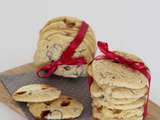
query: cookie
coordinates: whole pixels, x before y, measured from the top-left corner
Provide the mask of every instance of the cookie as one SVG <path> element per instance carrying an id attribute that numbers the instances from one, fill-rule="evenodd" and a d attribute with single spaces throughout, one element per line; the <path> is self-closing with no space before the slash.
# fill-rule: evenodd
<path id="1" fill-rule="evenodd" d="M 109 102 L 113 104 L 122 105 L 126 104 L 130 104 L 138 100 L 138 98 L 123 98 L 119 99 L 110 97 L 111 96 L 105 97 L 104 96 L 97 98 L 92 98 L 95 99 L 101 99 L 99 100 L 103 102 L 101 103 Z"/>
<path id="2" fill-rule="evenodd" d="M 101 97 L 105 96 L 105 93 L 102 88 L 101 88 L 97 85 L 95 81 L 91 84 L 90 88 L 90 92 L 92 97 Z"/>
<path id="3" fill-rule="evenodd" d="M 125 110 L 138 108 L 143 106 L 145 102 L 145 99 L 142 98 L 137 100 L 137 101 L 127 104 L 114 104 L 110 102 L 106 101 L 102 100 L 104 99 L 95 98 L 94 100 L 93 98 L 93 102 L 92 105 L 95 106 L 101 106 L 99 105 L 105 106 L 111 109 L 114 109 Z"/>
<path id="4" fill-rule="evenodd" d="M 61 97 L 51 102 L 43 103 L 30 103 L 28 104 L 29 110 L 33 115 L 35 117 L 41 119 L 49 119 L 47 120 L 54 119 L 72 119 L 76 118 L 80 116 L 83 110 L 83 105 L 81 103 L 74 99 L 70 97 L 66 96 L 59 96 Z M 38 109 L 39 108 L 38 112 L 36 109 Z"/>
<path id="5" fill-rule="evenodd" d="M 143 117 L 141 116 L 133 116 L 135 117 L 131 117 L 126 119 L 120 119 L 114 118 L 116 119 L 112 118 L 107 118 L 103 117 L 99 118 L 95 117 L 91 120 L 143 120 Z"/>
<path id="6" fill-rule="evenodd" d="M 105 107 L 102 111 L 103 114 L 104 112 L 104 116 L 110 118 L 112 118 L 125 119 L 130 118 L 136 116 L 142 116 L 144 111 L 144 108 L 143 107 L 134 109 L 126 110 L 123 111 L 119 110 L 112 110 Z"/>
<path id="7" fill-rule="evenodd" d="M 146 85 L 144 88 L 138 89 L 134 89 L 120 88 L 113 88 L 112 91 L 112 97 L 115 98 L 140 98 L 144 96 L 145 96 L 148 91 L 148 87 Z"/>
<path id="8" fill-rule="evenodd" d="M 141 73 L 138 71 L 132 69 L 121 64 L 112 61 L 110 60 L 105 59 L 101 60 L 94 60 L 91 65 L 92 65 L 92 72 L 93 76 L 92 76 L 96 82 L 99 86 L 104 85 L 106 85 L 118 87 L 124 87 L 132 89 L 141 89 L 148 85 L 148 81 L 146 77 Z M 120 53 L 127 58 L 131 58 L 129 59 L 140 61 L 140 59 L 133 55 L 126 53 L 118 52 Z"/>
<path id="9" fill-rule="evenodd" d="M 27 85 L 20 88 L 14 92 L 12 96 L 15 101 L 22 102 L 42 102 L 51 101 L 56 99 L 59 98 L 59 97 L 61 93 L 60 89 L 59 91 L 58 89 L 46 84 L 29 84 L 31 85 Z"/>
<path id="10" fill-rule="evenodd" d="M 142 97 L 145 96 L 148 90 L 148 88 L 146 85 L 144 88 L 138 89 L 131 89 L 122 87 L 118 87 L 106 85 L 102 85 L 100 88 L 95 81 L 94 81 L 91 86 L 90 92 L 91 90 L 91 95 L 94 97 L 99 97 L 104 96 L 109 97 L 107 96 L 117 99 L 137 99 Z"/>
<path id="11" fill-rule="evenodd" d="M 34 64 L 37 66 L 42 66 L 47 64 L 58 59 L 59 59 L 62 54 L 70 44 L 70 42 L 74 39 L 78 32 L 82 22 L 83 21 L 76 18 L 68 17 L 59 17 L 49 21 L 42 29 L 40 32 L 40 38 L 39 36 L 38 46 L 34 56 Z M 84 57 L 86 60 L 88 65 L 93 59 L 96 51 L 96 41 L 95 36 L 93 32 L 90 27 L 89 28 L 81 44 L 79 45 L 74 54 L 73 57 Z M 74 65 L 73 66 L 67 65 L 62 65 L 57 68 L 57 70 L 53 73 L 60 76 L 69 77 L 81 77 L 86 76 L 86 67 L 87 66 L 83 65 L 81 67 Z M 70 69 L 65 69 L 65 68 L 69 68 Z M 73 71 L 77 71 L 76 73 Z"/>
<path id="12" fill-rule="evenodd" d="M 104 91 L 99 87 L 98 86 L 94 81 L 91 86 L 90 92 L 91 94 L 92 99 L 99 99 L 103 102 L 107 102 L 107 101 L 112 103 L 115 104 L 127 104 L 132 103 L 138 100 L 138 98 L 116 98 L 112 97 L 112 91 L 108 89 L 108 91 L 104 92 L 106 91 Z"/>
<path id="13" fill-rule="evenodd" d="M 49 110 L 49 105 L 48 107 L 49 102 L 47 103 L 28 103 L 27 105 L 29 109 L 29 110 L 36 119 L 40 119 L 44 117 L 42 116 L 46 113 L 45 112 Z"/>
<path id="14" fill-rule="evenodd" d="M 103 106 L 94 106 L 93 111 L 93 116 L 95 117 L 98 112 L 100 116 L 101 114 L 101 117 L 110 118 L 125 119 L 136 116 L 142 116 L 144 111 L 144 108 L 142 107 L 134 109 L 125 110 L 111 109 L 108 108 Z"/>

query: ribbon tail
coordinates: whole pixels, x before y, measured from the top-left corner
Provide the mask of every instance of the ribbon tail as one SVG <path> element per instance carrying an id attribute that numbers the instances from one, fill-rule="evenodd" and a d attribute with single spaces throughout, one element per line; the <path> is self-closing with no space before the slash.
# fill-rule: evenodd
<path id="1" fill-rule="evenodd" d="M 98 44 L 98 47 L 102 53 L 106 54 L 108 50 L 108 44 L 104 42 L 98 41 L 97 46 Z"/>
<path id="2" fill-rule="evenodd" d="M 146 118 L 148 114 L 148 110 L 149 98 L 149 92 L 150 88 L 148 91 L 147 100 L 145 104 L 144 105 L 144 111 L 143 116 L 143 120 L 145 120 L 145 118 Z"/>
<path id="3" fill-rule="evenodd" d="M 146 103 L 144 105 L 144 109 L 143 120 L 145 120 L 146 116 L 147 118 L 148 112 L 148 107 L 149 103 L 150 91 L 151 77 L 149 73 L 147 71 L 148 74 L 146 76 L 148 75 L 149 86 L 148 90 L 147 99 Z"/>
<path id="4" fill-rule="evenodd" d="M 75 52 L 76 48 L 80 45 L 84 38 L 87 32 L 89 25 L 85 22 L 83 21 L 80 27 L 80 29 L 78 33 L 74 39 L 70 44 L 68 47 L 63 53 L 60 59 L 63 60 L 61 59 L 71 58 Z"/>
<path id="5" fill-rule="evenodd" d="M 50 67 L 46 66 L 42 67 L 43 68 L 38 69 L 37 74 L 38 77 L 42 78 L 46 78 L 50 77 L 57 68 L 57 66 L 55 63 L 52 67 L 50 64 Z M 42 72 L 43 72 L 43 73 L 42 74 Z"/>
<path id="6" fill-rule="evenodd" d="M 89 91 L 93 82 L 94 81 L 92 76 L 88 75 L 88 83 L 89 89 Z"/>

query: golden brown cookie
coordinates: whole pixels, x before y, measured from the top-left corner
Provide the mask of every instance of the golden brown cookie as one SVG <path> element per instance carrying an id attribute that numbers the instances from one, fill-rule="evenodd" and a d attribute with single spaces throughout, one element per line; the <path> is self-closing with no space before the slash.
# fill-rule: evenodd
<path id="1" fill-rule="evenodd" d="M 115 120 L 113 119 L 118 120 L 130 120 L 132 117 L 132 119 L 136 117 L 134 116 L 139 116 L 139 117 L 143 115 L 143 113 L 144 109 L 141 107 L 139 108 L 126 110 L 110 109 L 106 107 L 100 106 L 94 106 L 92 112 L 94 118 L 99 118 L 101 120 L 101 119 L 104 120 L 102 119 L 106 120 L 104 119 L 109 120 L 107 119 L 111 120 Z"/>
<path id="2" fill-rule="evenodd" d="M 143 106 L 145 102 L 145 99 L 143 98 L 137 100 L 137 101 L 127 104 L 114 104 L 110 102 L 106 101 L 101 100 L 103 99 L 96 98 L 94 100 L 93 98 L 93 103 L 91 103 L 95 106 L 101 106 L 99 105 L 105 106 L 111 109 L 114 109 L 125 110 L 138 108 Z"/>
<path id="3" fill-rule="evenodd" d="M 41 119 L 43 119 L 41 118 L 49 120 L 54 119 L 72 119 L 76 118 L 80 116 L 83 110 L 83 105 L 81 103 L 74 99 L 70 97 L 66 96 L 59 96 L 61 97 L 56 100 L 50 102 L 40 103 L 30 103 L 28 104 L 29 110 L 33 115 L 35 117 Z"/>
<path id="4" fill-rule="evenodd" d="M 93 76 L 92 76 L 96 82 L 99 86 L 106 85 L 120 87 L 124 87 L 132 89 L 141 89 L 148 85 L 148 81 L 146 77 L 141 73 L 138 71 L 132 69 L 121 64 L 105 59 L 101 60 L 94 60 L 91 65 L 92 67 L 92 72 Z M 122 56 L 130 57 L 130 59 L 135 60 L 137 58 L 136 60 L 140 60 L 136 57 L 133 55 L 126 53 L 120 53 L 124 55 Z"/>
<path id="5" fill-rule="evenodd" d="M 14 92 L 12 96 L 15 101 L 22 102 L 45 102 L 54 100 L 60 97 L 61 91 L 56 88 L 53 87 L 49 85 L 43 84 L 29 84 L 31 85 L 27 85 L 20 88 Z"/>
<path id="6" fill-rule="evenodd" d="M 147 86 L 143 88 L 139 89 L 133 89 L 121 87 L 110 86 L 108 85 L 103 85 L 99 87 L 97 83 L 94 81 L 91 86 L 91 87 L 90 91 L 92 96 L 95 97 L 102 97 L 102 96 L 106 97 L 110 97 L 114 99 L 137 99 L 142 97 L 145 96 L 148 90 L 148 87 Z"/>

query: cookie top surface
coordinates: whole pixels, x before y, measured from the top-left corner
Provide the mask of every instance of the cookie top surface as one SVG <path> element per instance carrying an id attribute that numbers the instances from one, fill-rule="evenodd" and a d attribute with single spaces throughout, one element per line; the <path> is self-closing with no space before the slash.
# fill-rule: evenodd
<path id="1" fill-rule="evenodd" d="M 100 86 L 105 84 L 107 85 L 119 87 L 124 87 L 134 89 L 139 89 L 144 88 L 147 84 L 148 86 L 148 81 L 146 77 L 143 74 L 136 70 L 134 70 L 124 65 L 114 62 L 110 60 L 104 59 L 100 60 L 94 60 L 91 65 L 92 69 L 92 76 L 96 82 L 96 83 L 100 85 Z M 117 52 L 115 53 L 122 55 L 120 56 L 125 56 L 127 58 L 138 61 L 142 61 L 140 59 L 133 55 L 126 53 L 121 52 Z"/>
<path id="2" fill-rule="evenodd" d="M 35 53 L 34 58 L 34 63 L 39 66 L 49 63 L 52 60 L 57 60 L 61 55 L 64 50 L 68 47 L 70 43 L 75 37 L 79 31 L 82 21 L 82 20 L 72 17 L 65 16 L 63 17 L 58 17 L 51 20 L 47 22 L 47 24 L 41 29 L 40 34 L 38 45 L 38 47 Z M 89 27 L 84 39 L 80 45 L 76 50 L 75 54 L 73 55 L 74 57 L 81 56 L 85 57 L 87 61 L 88 62 L 89 62 L 93 59 L 96 49 L 96 41 L 95 36 L 92 29 Z M 46 55 L 48 51 L 51 51 L 50 54 L 53 53 L 50 57 Z M 56 45 L 59 48 L 52 47 Z M 52 53 L 52 49 L 54 49 L 53 51 Z M 57 52 L 54 52 L 55 51 Z"/>
<path id="3" fill-rule="evenodd" d="M 61 91 L 59 90 L 58 89 L 46 84 L 29 84 L 31 85 L 27 85 L 20 88 L 14 92 L 12 96 L 15 101 L 22 102 L 45 102 L 54 100 L 60 97 Z"/>
<path id="4" fill-rule="evenodd" d="M 45 103 L 30 103 L 28 106 L 30 111 L 35 117 L 39 118 L 43 119 L 41 118 L 50 119 L 71 119 L 76 118 L 80 116 L 83 110 L 83 105 L 81 103 L 74 99 L 70 97 L 66 96 L 59 96 L 61 97 L 53 101 Z M 38 108 L 42 108 L 41 110 L 37 111 L 35 110 Z"/>

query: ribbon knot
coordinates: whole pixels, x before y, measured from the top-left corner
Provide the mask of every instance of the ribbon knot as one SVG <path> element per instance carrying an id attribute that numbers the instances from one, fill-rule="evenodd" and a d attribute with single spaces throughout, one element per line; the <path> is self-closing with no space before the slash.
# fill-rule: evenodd
<path id="1" fill-rule="evenodd" d="M 42 78 L 47 78 L 49 77 L 55 72 L 59 65 L 80 65 L 85 64 L 87 63 L 85 59 L 82 57 L 74 58 L 72 57 L 75 52 L 76 48 L 80 45 L 84 38 L 89 26 L 88 25 L 88 24 L 83 21 L 80 27 L 80 29 L 78 33 L 74 39 L 67 48 L 62 54 L 60 58 L 58 60 L 54 61 L 53 61 L 50 63 L 42 67 L 37 70 L 37 76 L 41 77 Z M 43 71 L 43 75 L 42 73 Z"/>

